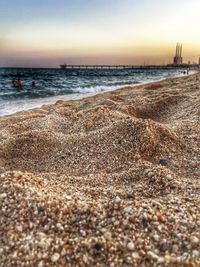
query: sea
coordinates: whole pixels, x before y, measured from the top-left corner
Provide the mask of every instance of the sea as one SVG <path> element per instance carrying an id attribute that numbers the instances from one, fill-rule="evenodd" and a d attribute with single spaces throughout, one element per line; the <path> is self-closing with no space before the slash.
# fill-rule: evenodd
<path id="1" fill-rule="evenodd" d="M 19 111 L 40 107 L 45 104 L 49 104 L 54 103 L 58 100 L 80 99 L 88 96 L 129 86 L 133 86 L 161 80 L 173 77 L 177 77 L 182 75 L 182 71 L 178 70 L 154 69 L 153 70 L 147 69 L 68 69 L 55 69 L 7 68 L 0 68 L 0 116 L 3 116 L 15 113 Z M 14 88 L 12 85 L 12 81 L 18 78 L 22 80 L 24 86 L 20 89 Z M 32 81 L 35 81 L 36 86 L 32 88 Z"/>

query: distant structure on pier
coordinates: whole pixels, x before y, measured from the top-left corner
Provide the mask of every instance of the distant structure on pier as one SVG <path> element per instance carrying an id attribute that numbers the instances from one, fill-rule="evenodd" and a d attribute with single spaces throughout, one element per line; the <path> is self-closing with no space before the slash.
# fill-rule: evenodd
<path id="1" fill-rule="evenodd" d="M 173 62 L 174 65 L 179 65 L 183 64 L 182 51 L 182 44 L 177 43 L 176 48 L 176 52 Z"/>
<path id="2" fill-rule="evenodd" d="M 66 64 L 62 64 L 61 66 L 60 64 L 60 68 L 64 69 L 68 66 Z"/>

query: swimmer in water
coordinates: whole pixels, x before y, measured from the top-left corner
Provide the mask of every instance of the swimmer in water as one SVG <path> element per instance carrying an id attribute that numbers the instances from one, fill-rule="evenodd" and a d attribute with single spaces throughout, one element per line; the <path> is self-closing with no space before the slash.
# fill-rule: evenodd
<path id="1" fill-rule="evenodd" d="M 35 87 L 36 85 L 35 81 L 32 81 L 32 87 Z"/>
<path id="2" fill-rule="evenodd" d="M 23 85 L 22 81 L 19 79 L 18 79 L 14 81 L 14 87 L 19 88 L 21 88 Z"/>

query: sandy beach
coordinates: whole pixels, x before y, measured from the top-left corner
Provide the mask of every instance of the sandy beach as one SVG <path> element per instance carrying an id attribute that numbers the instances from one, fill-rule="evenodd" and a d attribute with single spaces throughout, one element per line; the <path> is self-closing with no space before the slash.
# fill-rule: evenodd
<path id="1" fill-rule="evenodd" d="M 0 193 L 0 267 L 31 266 L 41 267 L 52 266 L 108 266 L 112 267 L 127 266 L 200 266 L 200 123 L 200 73 L 189 76 L 170 79 L 155 83 L 121 89 L 97 95 L 80 100 L 62 101 L 33 110 L 21 112 L 8 116 L 0 117 L 0 178 L 1 182 Z"/>

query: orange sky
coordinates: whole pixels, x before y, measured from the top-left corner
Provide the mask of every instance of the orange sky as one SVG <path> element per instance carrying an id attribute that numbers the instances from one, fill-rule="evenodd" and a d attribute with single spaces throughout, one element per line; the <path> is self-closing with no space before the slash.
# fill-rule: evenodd
<path id="1" fill-rule="evenodd" d="M 119 0 L 89 0 L 85 1 L 77 0 L 62 0 L 58 1 L 48 0 L 41 1 L 37 0 L 33 1 L 29 0 L 15 0 L 11 1 L 1 0 L 0 7 L 0 66 L 55 67 L 62 63 L 77 64 L 166 64 L 171 62 L 175 52 L 175 48 L 177 41 L 183 43 L 183 54 L 184 62 L 193 61 L 197 61 L 200 51 L 200 40 L 197 29 L 199 21 L 200 0 L 170 0 L 166 1 L 150 0 L 143 0 L 139 1 L 131 0 L 127 0 L 123 1 Z"/>

